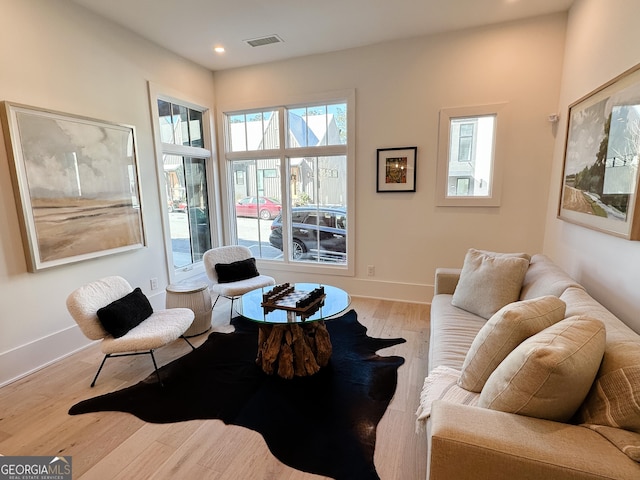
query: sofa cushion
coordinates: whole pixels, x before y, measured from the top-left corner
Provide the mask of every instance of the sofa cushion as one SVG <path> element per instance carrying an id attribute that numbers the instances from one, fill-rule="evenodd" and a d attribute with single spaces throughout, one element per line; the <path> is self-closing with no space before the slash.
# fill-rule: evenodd
<path id="1" fill-rule="evenodd" d="M 558 266 L 548 257 L 542 254 L 537 254 L 532 256 L 531 261 L 523 282 L 520 294 L 520 299 L 525 300 L 547 295 L 561 296 L 566 289 L 573 287 L 582 289 L 583 287 Z"/>
<path id="2" fill-rule="evenodd" d="M 567 305 L 566 316 L 585 315 L 601 320 L 606 325 L 607 335 L 607 343 L 631 341 L 640 343 L 640 337 L 637 333 L 624 323 L 587 293 L 583 288 L 573 288 L 569 287 L 560 297 Z"/>
<path id="3" fill-rule="evenodd" d="M 578 415 L 578 419 L 581 423 L 596 424 L 624 429 L 640 433 L 640 343 L 632 341 L 621 341 L 607 344 L 602 362 L 595 381 Z"/>
<path id="4" fill-rule="evenodd" d="M 539 298 L 511 303 L 503 307 L 487 321 L 474 340 L 465 358 L 462 368 L 459 384 L 462 388 L 475 392 L 480 392 L 488 378 L 503 360 L 521 343 L 526 339 L 565 318 L 565 302 L 554 296 L 545 296 Z"/>
<path id="5" fill-rule="evenodd" d="M 428 372 L 441 365 L 460 370 L 471 345 L 480 330 L 487 321 L 483 318 L 451 305 L 452 295 L 446 294 L 433 296 L 430 311 L 430 334 L 428 358 Z"/>
<path id="6" fill-rule="evenodd" d="M 528 254 L 500 254 L 473 249 L 469 249 L 465 257 L 459 281 L 452 298 L 452 305 L 488 319 L 502 307 L 519 299 L 522 283 L 529 264 Z"/>
<path id="7" fill-rule="evenodd" d="M 584 424 L 583 426 L 595 431 L 608 440 L 631 459 L 637 462 L 640 462 L 640 434 L 623 429 L 599 425 L 589 424 Z"/>
<path id="8" fill-rule="evenodd" d="M 615 427 L 640 433 L 640 336 L 594 299 L 584 289 L 569 288 L 560 296 L 567 304 L 567 315 L 586 314 L 601 321 L 606 325 L 607 341 L 602 362 L 593 386 L 577 416 L 579 422 Z"/>
<path id="9" fill-rule="evenodd" d="M 574 415 L 587 395 L 598 370 L 604 353 L 606 337 L 604 324 L 600 321 L 586 316 L 568 318 L 553 325 L 526 340 L 513 350 L 489 377 L 481 393 L 478 405 L 495 410 L 562 422 L 566 422 Z"/>
<path id="10" fill-rule="evenodd" d="M 97 316 L 106 331 L 116 338 L 122 337 L 149 317 L 153 313 L 153 309 L 148 299 L 138 286 L 130 293 L 97 310 Z"/>

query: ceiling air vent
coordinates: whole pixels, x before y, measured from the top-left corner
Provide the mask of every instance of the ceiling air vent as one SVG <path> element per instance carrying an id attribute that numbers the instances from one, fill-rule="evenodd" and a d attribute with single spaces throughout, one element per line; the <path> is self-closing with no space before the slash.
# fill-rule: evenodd
<path id="1" fill-rule="evenodd" d="M 279 36 L 275 35 L 269 35 L 267 36 L 253 39 L 245 40 L 243 41 L 252 47 L 256 47 L 279 43 L 284 42 Z"/>

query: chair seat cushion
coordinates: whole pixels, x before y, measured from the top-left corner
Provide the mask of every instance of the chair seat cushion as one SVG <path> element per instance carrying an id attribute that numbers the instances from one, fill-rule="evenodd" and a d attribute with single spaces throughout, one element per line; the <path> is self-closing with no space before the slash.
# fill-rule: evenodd
<path id="1" fill-rule="evenodd" d="M 252 257 L 246 259 L 237 261 L 230 263 L 217 263 L 214 267 L 218 276 L 218 283 L 230 283 L 248 279 L 259 276 L 259 273 L 256 266 L 256 259 Z"/>
<path id="2" fill-rule="evenodd" d="M 259 276 L 236 282 L 214 284 L 211 288 L 214 293 L 226 297 L 236 297 L 244 294 L 254 289 L 268 286 L 275 285 L 275 278 L 265 275 L 259 275 Z"/>
<path id="3" fill-rule="evenodd" d="M 119 338 L 107 337 L 102 341 L 101 346 L 103 353 L 108 354 L 152 350 L 163 346 L 179 338 L 192 324 L 194 317 L 193 311 L 187 308 L 170 308 L 172 309 L 154 311 L 148 318 Z"/>
<path id="4" fill-rule="evenodd" d="M 114 337 L 118 339 L 137 326 L 146 319 L 153 313 L 153 309 L 148 299 L 138 287 L 126 295 L 97 310 L 97 316 L 106 331 Z"/>

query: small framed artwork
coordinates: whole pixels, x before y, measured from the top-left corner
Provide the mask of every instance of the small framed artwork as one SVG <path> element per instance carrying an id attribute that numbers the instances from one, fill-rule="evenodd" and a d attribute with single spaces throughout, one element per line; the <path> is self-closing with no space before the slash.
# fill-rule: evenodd
<path id="1" fill-rule="evenodd" d="M 377 192 L 416 192 L 416 167 L 417 147 L 402 147 L 400 148 L 386 148 L 377 150 Z"/>
<path id="2" fill-rule="evenodd" d="M 134 127 L 101 121 L 7 102 L 3 102 L 1 112 L 15 197 L 29 272 L 36 272 L 47 268 L 139 248 L 145 246 Z"/>
<path id="3" fill-rule="evenodd" d="M 640 240 L 640 207 L 638 199 L 638 174 L 640 150 L 640 64 L 570 105 L 569 110 L 561 193 L 558 217 L 563 220 L 606 233 L 631 240 Z"/>

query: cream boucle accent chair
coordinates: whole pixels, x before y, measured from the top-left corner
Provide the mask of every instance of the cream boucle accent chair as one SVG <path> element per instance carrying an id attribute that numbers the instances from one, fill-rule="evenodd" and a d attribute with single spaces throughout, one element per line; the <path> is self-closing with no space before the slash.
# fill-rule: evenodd
<path id="1" fill-rule="evenodd" d="M 97 315 L 97 311 L 102 308 L 132 292 L 133 288 L 124 278 L 117 276 L 109 276 L 82 286 L 73 291 L 68 297 L 66 303 L 68 311 L 77 323 L 85 336 L 92 340 L 102 340 L 101 349 L 105 356 L 91 384 L 93 388 L 107 358 L 111 357 L 150 354 L 160 386 L 162 384 L 153 351 L 172 342 L 181 337 L 194 349 L 195 348 L 183 335 L 193 322 L 194 314 L 189 308 L 174 308 L 155 311 L 138 325 L 130 330 L 123 336 L 115 338 L 104 329 Z"/>
<path id="2" fill-rule="evenodd" d="M 203 260 L 206 273 L 212 284 L 211 289 L 218 296 L 214 302 L 213 309 L 221 296 L 231 300 L 230 320 L 233 315 L 233 303 L 235 299 L 254 289 L 274 285 L 276 280 L 272 277 L 260 274 L 254 277 L 233 282 L 223 283 L 219 283 L 218 275 L 215 266 L 218 264 L 227 264 L 252 258 L 251 252 L 248 247 L 237 245 L 232 245 L 214 248 L 204 253 Z"/>

